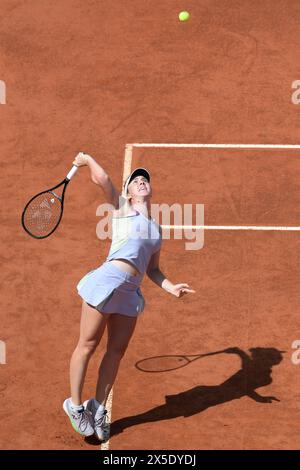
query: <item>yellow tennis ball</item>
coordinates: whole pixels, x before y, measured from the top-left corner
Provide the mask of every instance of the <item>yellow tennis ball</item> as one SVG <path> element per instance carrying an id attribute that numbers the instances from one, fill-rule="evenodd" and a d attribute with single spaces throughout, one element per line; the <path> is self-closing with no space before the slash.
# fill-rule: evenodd
<path id="1" fill-rule="evenodd" d="M 190 16 L 189 12 L 185 11 L 181 11 L 183 12 L 180 12 L 178 16 L 180 21 L 188 21 L 190 17 Z"/>

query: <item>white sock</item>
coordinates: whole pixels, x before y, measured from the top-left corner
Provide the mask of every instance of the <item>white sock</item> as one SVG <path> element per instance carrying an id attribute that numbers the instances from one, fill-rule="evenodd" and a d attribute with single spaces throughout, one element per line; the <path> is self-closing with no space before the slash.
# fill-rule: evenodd
<path id="1" fill-rule="evenodd" d="M 79 411 L 82 410 L 83 406 L 82 404 L 80 405 L 74 405 L 72 401 L 72 399 L 70 399 L 71 408 L 75 411 Z"/>

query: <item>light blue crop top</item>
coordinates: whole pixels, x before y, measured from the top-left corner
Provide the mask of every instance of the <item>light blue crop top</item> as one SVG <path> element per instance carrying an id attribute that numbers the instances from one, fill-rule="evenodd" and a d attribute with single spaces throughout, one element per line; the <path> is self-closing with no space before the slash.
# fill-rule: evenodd
<path id="1" fill-rule="evenodd" d="M 106 259 L 108 261 L 115 259 L 125 259 L 131 262 L 142 275 L 146 272 L 152 254 L 160 249 L 162 239 L 159 225 L 152 219 L 148 219 L 142 214 L 136 211 L 137 213 L 130 216 L 112 218 L 112 241 L 109 253 Z"/>

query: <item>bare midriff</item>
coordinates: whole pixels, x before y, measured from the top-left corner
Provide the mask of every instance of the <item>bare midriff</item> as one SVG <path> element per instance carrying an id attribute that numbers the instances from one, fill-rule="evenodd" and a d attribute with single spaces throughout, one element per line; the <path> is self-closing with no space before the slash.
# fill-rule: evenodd
<path id="1" fill-rule="evenodd" d="M 110 262 L 115 265 L 120 269 L 123 271 L 128 273 L 132 275 L 138 275 L 140 274 L 138 270 L 136 269 L 134 265 L 127 260 L 123 259 L 114 259 L 110 261 Z"/>

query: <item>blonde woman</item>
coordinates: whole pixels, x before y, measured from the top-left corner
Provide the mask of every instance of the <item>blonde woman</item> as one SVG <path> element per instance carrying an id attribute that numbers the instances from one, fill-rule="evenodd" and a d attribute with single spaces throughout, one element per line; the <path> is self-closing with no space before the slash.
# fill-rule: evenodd
<path id="1" fill-rule="evenodd" d="M 137 319 L 144 309 L 145 303 L 140 287 L 145 272 L 153 282 L 177 298 L 194 291 L 186 283 L 174 284 L 164 276 L 159 267 L 159 261 L 162 238 L 160 228 L 150 216 L 150 202 L 152 193 L 149 172 L 144 168 L 136 168 L 129 176 L 124 184 L 123 193 L 126 202 L 121 208 L 119 195 L 110 178 L 101 166 L 90 155 L 79 153 L 73 163 L 78 166 L 87 165 L 90 170 L 91 180 L 103 189 L 107 202 L 113 206 L 112 222 L 113 226 L 111 247 L 105 262 L 99 267 L 85 275 L 77 285 L 78 293 L 83 298 L 79 340 L 71 358 L 70 371 L 71 397 L 64 401 L 63 407 L 75 430 L 86 437 L 95 433 L 99 440 L 105 440 L 105 405 L 110 391 L 115 381 L 121 360 L 125 353 L 136 326 Z M 82 392 L 88 364 L 102 337 L 106 327 L 108 332 L 107 348 L 99 368 L 95 397 L 83 403 Z"/>

